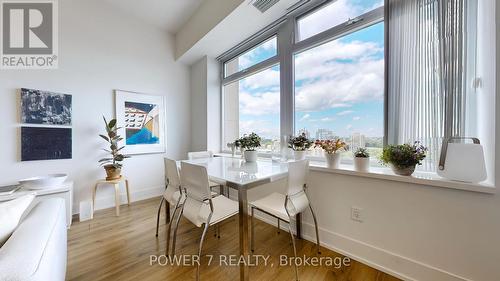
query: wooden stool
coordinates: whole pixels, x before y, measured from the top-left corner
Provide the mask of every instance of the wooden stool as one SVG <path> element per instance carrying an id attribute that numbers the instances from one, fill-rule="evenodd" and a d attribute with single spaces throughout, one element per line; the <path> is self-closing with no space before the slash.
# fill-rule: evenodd
<path id="1" fill-rule="evenodd" d="M 92 194 L 93 210 L 91 211 L 94 211 L 96 193 L 97 191 L 97 187 L 101 184 L 109 184 L 114 185 L 115 189 L 115 204 L 116 216 L 119 216 L 120 210 L 119 211 L 120 203 L 120 182 L 125 181 L 128 205 L 130 205 L 129 183 L 127 178 L 123 176 L 122 175 L 119 179 L 111 180 L 102 179 L 97 181 L 93 190 Z"/>

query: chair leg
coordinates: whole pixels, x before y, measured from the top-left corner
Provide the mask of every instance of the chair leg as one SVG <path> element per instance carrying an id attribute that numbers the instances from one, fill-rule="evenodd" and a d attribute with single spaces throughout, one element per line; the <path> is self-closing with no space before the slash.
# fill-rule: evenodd
<path id="1" fill-rule="evenodd" d="M 165 197 L 162 197 L 159 205 L 157 215 L 156 232 L 156 237 L 158 237 L 159 226 L 159 222 L 160 216 L 161 208 L 165 199 L 163 198 Z"/>
<path id="2" fill-rule="evenodd" d="M 278 228 L 277 233 L 280 234 L 280 220 L 278 217 L 278 221 L 277 226 Z"/>
<path id="3" fill-rule="evenodd" d="M 170 208 L 171 207 L 169 202 L 167 201 L 165 201 L 165 223 L 167 224 L 169 223 L 171 219 Z"/>
<path id="4" fill-rule="evenodd" d="M 294 235 L 292 231 L 291 225 L 289 222 L 288 226 L 291 237 L 293 248 L 295 260 L 296 260 L 297 256 L 296 246 L 295 241 Z M 295 265 L 295 271 L 296 281 L 299 281 L 298 272 L 298 267 L 296 262 Z"/>
<path id="5" fill-rule="evenodd" d="M 183 210 L 184 204 L 182 204 L 182 206 L 180 208 L 180 212 L 176 220 L 176 222 L 174 230 L 173 240 L 172 245 L 172 255 L 175 256 L 175 252 L 176 242 L 177 232 L 180 219 L 181 218 L 183 214 Z"/>
<path id="6" fill-rule="evenodd" d="M 166 247 L 165 255 L 168 256 L 169 254 L 169 247 L 170 243 L 171 229 L 172 222 L 175 217 L 177 211 L 180 207 L 179 208 L 179 203 L 178 201 L 173 212 L 172 217 L 169 221 L 167 228 L 167 232 Z"/>
<path id="7" fill-rule="evenodd" d="M 200 240 L 199 249 L 198 253 L 199 261 L 197 265 L 196 280 L 199 281 L 200 279 L 200 271 L 199 273 L 200 268 L 201 258 L 201 254 L 203 243 L 206 233 L 208 229 L 209 223 L 205 223 L 204 229 Z"/>
<path id="8" fill-rule="evenodd" d="M 255 209 L 252 205 L 251 210 L 251 252 L 254 252 L 255 235 L 254 230 L 254 209 Z"/>
<path id="9" fill-rule="evenodd" d="M 317 250 L 318 254 L 321 254 L 320 249 L 319 233 L 318 228 L 317 220 L 315 214 L 311 205 L 309 203 L 309 207 L 313 217 L 313 222 L 314 220 L 316 234 L 317 246 Z"/>
<path id="10" fill-rule="evenodd" d="M 216 226 L 217 238 L 220 239 L 220 224 L 217 224 Z"/>

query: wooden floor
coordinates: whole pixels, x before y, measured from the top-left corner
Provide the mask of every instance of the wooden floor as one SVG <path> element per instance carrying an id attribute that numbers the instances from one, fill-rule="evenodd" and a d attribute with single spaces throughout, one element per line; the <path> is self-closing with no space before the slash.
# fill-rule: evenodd
<path id="1" fill-rule="evenodd" d="M 114 208 L 96 212 L 93 221 L 75 222 L 68 233 L 68 263 L 67 280 L 123 280 L 195 280 L 196 266 L 150 265 L 150 255 L 163 255 L 165 250 L 165 218 L 161 220 L 159 237 L 155 238 L 156 213 L 159 199 L 152 199 L 134 203 L 130 206 L 122 205 L 120 217 L 115 217 Z M 279 266 L 280 255 L 293 256 L 289 233 L 283 232 L 277 235 L 277 228 L 257 220 L 256 227 L 256 245 L 255 254 L 270 256 L 270 263 L 266 266 L 262 265 L 250 268 L 250 280 L 288 280 L 294 280 L 294 268 L 289 266 Z M 219 266 L 219 255 L 239 255 L 237 217 L 234 217 L 220 226 L 221 239 L 214 237 L 214 230 L 210 229 L 203 248 L 203 255 L 213 255 L 212 265 L 208 266 L 208 256 L 202 257 L 201 280 L 239 280 L 239 270 L 237 266 L 224 265 Z M 393 277 L 355 261 L 351 261 L 351 265 L 336 269 L 326 265 L 319 267 L 307 266 L 298 268 L 300 280 L 325 280 L 386 281 L 399 280 Z M 195 255 L 202 231 L 183 218 L 179 228 L 177 254 L 188 255 Z M 304 240 L 299 240 L 297 245 L 299 257 L 304 255 L 312 257 L 317 256 L 314 244 Z M 338 254 L 323 248 L 321 257 L 343 257 Z"/>

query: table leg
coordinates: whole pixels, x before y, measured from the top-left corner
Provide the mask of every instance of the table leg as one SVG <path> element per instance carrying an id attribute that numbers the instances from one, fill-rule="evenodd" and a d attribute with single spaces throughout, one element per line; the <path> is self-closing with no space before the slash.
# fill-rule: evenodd
<path id="1" fill-rule="evenodd" d="M 126 186 L 127 200 L 129 206 L 130 204 L 130 199 L 129 186 L 129 182 L 127 178 L 125 181 Z"/>
<path id="2" fill-rule="evenodd" d="M 119 211 L 120 205 L 120 191 L 119 184 L 116 184 L 114 185 L 115 189 L 115 206 L 116 216 L 119 216 L 120 214 L 120 209 Z"/>
<path id="3" fill-rule="evenodd" d="M 249 248 L 248 241 L 249 237 L 248 220 L 248 211 L 247 192 L 246 188 L 241 188 L 241 186 L 238 190 L 239 214 L 239 235 L 240 253 L 240 257 L 247 259 L 249 256 Z M 249 270 L 248 266 L 244 264 L 240 264 L 240 281 L 249 281 Z"/>
<path id="4" fill-rule="evenodd" d="M 301 234 L 301 213 L 298 213 L 296 216 L 296 235 L 297 239 L 302 239 Z"/>

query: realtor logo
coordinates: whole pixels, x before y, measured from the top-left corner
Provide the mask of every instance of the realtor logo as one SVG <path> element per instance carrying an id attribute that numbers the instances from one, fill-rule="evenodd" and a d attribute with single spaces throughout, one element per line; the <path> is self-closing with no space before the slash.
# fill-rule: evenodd
<path id="1" fill-rule="evenodd" d="M 57 46 L 57 4 L 56 0 L 50 1 L 13 1 L 1 0 L 1 37 L 2 41 L 1 45 L 0 64 L 1 68 L 8 69 L 52 69 L 58 67 Z"/>

